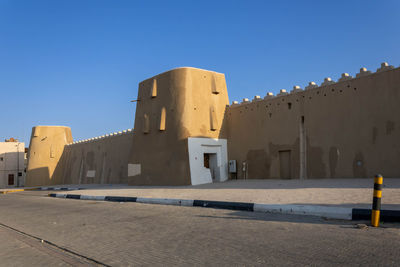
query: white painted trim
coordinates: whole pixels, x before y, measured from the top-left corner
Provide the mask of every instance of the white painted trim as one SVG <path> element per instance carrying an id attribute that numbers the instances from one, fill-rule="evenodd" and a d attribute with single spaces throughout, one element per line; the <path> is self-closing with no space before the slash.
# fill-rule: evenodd
<path id="1" fill-rule="evenodd" d="M 189 137 L 188 141 L 189 161 L 191 178 L 191 184 L 196 185 L 208 183 L 213 183 L 211 174 L 210 169 L 204 167 L 204 153 L 215 153 L 216 155 L 217 174 L 216 175 L 217 179 L 215 180 L 218 182 L 226 181 L 228 178 L 228 171 L 227 148 L 227 139 L 197 138 Z"/>

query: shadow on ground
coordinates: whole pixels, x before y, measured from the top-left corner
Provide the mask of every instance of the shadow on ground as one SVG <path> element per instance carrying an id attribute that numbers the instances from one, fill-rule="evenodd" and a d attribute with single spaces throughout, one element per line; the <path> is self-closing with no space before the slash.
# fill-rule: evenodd
<path id="1" fill-rule="evenodd" d="M 109 190 L 116 189 L 285 189 L 320 188 L 360 188 L 373 189 L 373 178 L 348 178 L 346 179 L 317 179 L 299 180 L 295 179 L 291 180 L 266 179 L 262 180 L 229 180 L 225 182 L 206 184 L 191 186 L 129 186 L 125 184 L 106 184 L 102 185 L 96 184 L 68 185 L 62 185 L 62 187 L 78 187 L 83 188 L 86 190 L 92 190 L 105 189 Z M 383 188 L 400 188 L 400 178 L 384 178 Z"/>
<path id="2" fill-rule="evenodd" d="M 373 229 L 370 225 L 370 221 L 348 221 L 344 220 L 332 219 L 323 218 L 315 216 L 292 215 L 269 213 L 251 212 L 241 211 L 234 211 L 224 216 L 210 215 L 196 215 L 200 218 L 215 219 L 238 220 L 249 220 L 275 222 L 286 222 L 312 224 L 325 224 L 338 225 L 344 228 L 353 228 L 356 230 L 365 229 L 358 226 L 364 224 Z M 389 223 L 381 222 L 380 228 L 395 228 L 400 229 L 400 223 Z M 209 222 L 212 223 L 212 221 Z"/>

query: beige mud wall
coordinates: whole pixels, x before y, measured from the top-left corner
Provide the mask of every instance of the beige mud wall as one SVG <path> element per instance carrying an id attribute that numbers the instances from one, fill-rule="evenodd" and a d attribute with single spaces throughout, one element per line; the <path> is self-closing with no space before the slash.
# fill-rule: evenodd
<path id="1" fill-rule="evenodd" d="M 37 126 L 32 129 L 31 139 L 28 154 L 28 160 L 26 181 L 25 186 L 31 186 L 48 185 L 61 184 L 62 182 L 59 177 L 54 177 L 54 172 L 58 165 L 60 159 L 63 154 L 65 145 L 72 142 L 72 136 L 70 127 L 58 126 Z"/>
<path id="2" fill-rule="evenodd" d="M 191 184 L 190 175 L 188 148 L 187 141 L 188 137 L 222 138 L 226 138 L 225 111 L 229 102 L 224 74 L 192 68 L 185 67 L 172 70 L 158 75 L 144 81 L 139 84 L 137 107 L 135 117 L 135 131 L 130 158 L 129 184 L 134 185 L 187 185 Z"/>
<path id="3" fill-rule="evenodd" d="M 52 126 L 38 126 L 33 128 L 32 133 L 28 158 L 26 186 L 38 186 L 68 184 L 89 184 L 93 183 L 98 184 L 124 184 L 128 183 L 127 176 L 127 167 L 132 141 L 133 133 L 131 130 L 100 137 L 98 137 L 83 141 L 72 142 L 72 137 L 70 127 Z"/>
<path id="4" fill-rule="evenodd" d="M 228 158 L 238 160 L 238 179 L 246 176 L 250 179 L 285 178 L 324 178 L 371 177 L 380 172 L 386 177 L 400 177 L 400 69 L 397 68 L 335 83 L 268 99 L 233 105 L 227 110 L 228 130 Z M 247 171 L 242 171 L 242 162 L 247 162 Z M 301 164 L 306 167 L 301 170 Z M 284 166 L 290 166 L 288 171 Z"/>
<path id="5" fill-rule="evenodd" d="M 84 142 L 77 142 L 65 146 L 64 152 L 61 158 L 54 175 L 63 184 L 128 184 L 127 173 L 128 160 L 132 143 L 133 131 L 125 131 L 125 132 L 108 136 L 93 138 Z"/>

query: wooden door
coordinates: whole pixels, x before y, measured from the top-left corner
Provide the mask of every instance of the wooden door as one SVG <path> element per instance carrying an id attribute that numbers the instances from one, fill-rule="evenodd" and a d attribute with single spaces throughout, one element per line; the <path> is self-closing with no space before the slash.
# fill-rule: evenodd
<path id="1" fill-rule="evenodd" d="M 9 174 L 8 177 L 8 185 L 14 185 L 14 174 Z"/>
<path id="2" fill-rule="evenodd" d="M 279 151 L 280 170 L 280 178 L 283 179 L 291 179 L 291 152 L 290 150 L 287 150 L 283 151 Z"/>

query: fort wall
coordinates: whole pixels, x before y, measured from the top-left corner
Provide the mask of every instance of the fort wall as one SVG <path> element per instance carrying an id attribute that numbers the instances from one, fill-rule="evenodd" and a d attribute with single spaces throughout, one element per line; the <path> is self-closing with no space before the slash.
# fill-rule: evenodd
<path id="1" fill-rule="evenodd" d="M 66 127 L 48 126 L 38 126 L 33 128 L 29 153 L 29 157 L 26 184 L 29 186 L 67 184 L 106 184 L 113 183 L 115 184 L 128 183 L 127 176 L 127 165 L 132 141 L 133 131 L 130 129 L 93 138 L 73 142 L 70 128 Z"/>
<path id="2" fill-rule="evenodd" d="M 257 96 L 251 102 L 246 99 L 240 104 L 236 102 L 227 109 L 228 133 L 228 149 L 229 159 L 236 159 L 239 167 L 237 177 L 241 179 L 294 178 L 324 178 L 371 177 L 377 173 L 384 172 L 385 177 L 400 177 L 400 172 L 400 70 L 384 64 L 375 74 L 362 69 L 355 79 L 344 73 L 340 81 L 334 82 L 327 78 L 321 86 L 311 83 L 305 91 L 296 86 L 290 95 L 284 90 L 276 97 L 268 93 L 264 100 Z"/>
<path id="3" fill-rule="evenodd" d="M 235 101 L 230 106 L 224 74 L 187 67 L 174 69 L 155 76 L 140 83 L 138 93 L 134 132 L 129 130 L 84 140 L 73 142 L 70 128 L 58 126 L 38 126 L 33 128 L 30 146 L 26 186 L 60 184 L 116 184 L 121 183 L 133 185 L 185 185 L 224 181 L 228 178 L 228 159 L 237 161 L 237 174 L 231 174 L 231 178 L 246 179 L 271 179 L 346 178 L 370 177 L 380 172 L 386 177 L 400 177 L 400 69 L 384 64 L 374 73 L 362 68 L 355 78 L 345 73 L 337 82 L 327 77 L 320 86 L 311 81 L 304 90 L 296 85 L 290 93 L 282 89 L 276 97 L 270 92 L 263 98 L 257 96 L 252 100 L 244 99 L 240 104 Z"/>
<path id="4" fill-rule="evenodd" d="M 66 145 L 58 167 L 54 175 L 64 184 L 128 184 L 127 170 L 128 162 L 132 141 L 133 133 L 132 129 L 121 131 L 81 141 L 79 141 Z"/>

